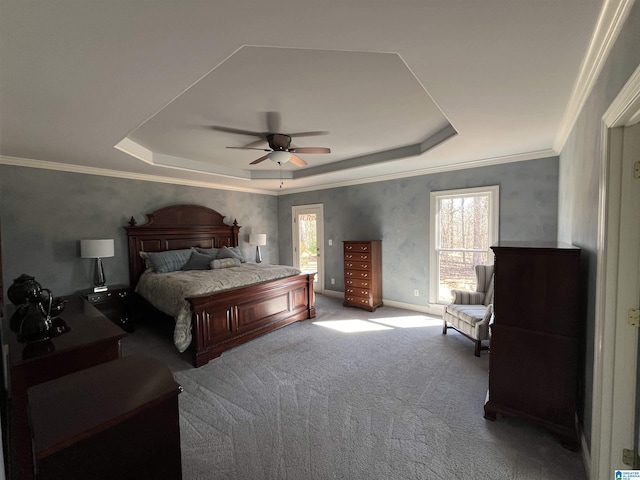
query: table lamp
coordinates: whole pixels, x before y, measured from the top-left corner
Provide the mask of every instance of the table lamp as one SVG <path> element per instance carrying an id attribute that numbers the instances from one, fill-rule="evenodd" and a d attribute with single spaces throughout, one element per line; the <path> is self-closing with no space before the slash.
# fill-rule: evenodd
<path id="1" fill-rule="evenodd" d="M 114 239 L 88 239 L 84 240 L 81 240 L 81 258 L 95 258 L 94 285 L 93 292 L 100 292 L 108 290 L 104 273 L 102 262 L 102 258 L 113 257 L 114 255 Z"/>
<path id="2" fill-rule="evenodd" d="M 262 261 L 260 249 L 259 247 L 262 245 L 266 245 L 266 234 L 259 233 L 255 234 L 251 233 L 250 235 L 249 244 L 256 244 L 256 263 L 261 263 Z"/>

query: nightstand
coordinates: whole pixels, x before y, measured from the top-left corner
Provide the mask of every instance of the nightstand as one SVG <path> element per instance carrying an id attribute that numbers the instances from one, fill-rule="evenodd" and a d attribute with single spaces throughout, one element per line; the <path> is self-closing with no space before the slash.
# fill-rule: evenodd
<path id="1" fill-rule="evenodd" d="M 135 327 L 131 313 L 132 312 L 131 303 L 132 290 L 129 286 L 123 285 L 112 285 L 107 291 L 101 292 L 95 292 L 91 289 L 83 290 L 78 293 L 103 314 L 126 331 L 130 333 L 134 331 Z"/>

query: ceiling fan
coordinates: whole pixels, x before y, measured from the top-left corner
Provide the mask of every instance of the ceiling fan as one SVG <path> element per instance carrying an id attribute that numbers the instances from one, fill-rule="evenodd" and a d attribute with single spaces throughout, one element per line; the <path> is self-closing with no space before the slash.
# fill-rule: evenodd
<path id="1" fill-rule="evenodd" d="M 291 147 L 291 141 L 292 137 L 314 136 L 327 134 L 329 132 L 317 131 L 301 132 L 289 134 L 277 133 L 271 133 L 279 131 L 279 115 L 274 112 L 267 112 L 267 119 L 269 132 L 256 132 L 220 126 L 213 126 L 212 129 L 225 132 L 260 137 L 261 140 L 242 147 L 226 147 L 232 149 L 240 149 L 264 151 L 269 153 L 249 163 L 253 165 L 260 163 L 265 160 L 269 159 L 281 165 L 284 163 L 289 162 L 297 166 L 304 166 L 308 163 L 296 154 L 326 154 L 331 153 L 330 148 L 322 147 Z M 258 146 L 265 142 L 268 142 L 268 148 Z"/>

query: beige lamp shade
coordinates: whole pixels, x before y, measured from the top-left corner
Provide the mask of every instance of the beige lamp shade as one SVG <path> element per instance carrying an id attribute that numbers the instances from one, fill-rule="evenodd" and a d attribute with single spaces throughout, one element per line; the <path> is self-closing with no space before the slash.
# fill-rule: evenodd
<path id="1" fill-rule="evenodd" d="M 260 233 L 252 234 L 254 233 L 250 234 L 249 243 L 251 244 L 258 245 L 262 245 L 262 246 L 266 245 L 266 234 Z"/>
<path id="2" fill-rule="evenodd" d="M 81 258 L 105 258 L 114 256 L 114 239 L 87 239 L 85 240 L 81 240 Z"/>

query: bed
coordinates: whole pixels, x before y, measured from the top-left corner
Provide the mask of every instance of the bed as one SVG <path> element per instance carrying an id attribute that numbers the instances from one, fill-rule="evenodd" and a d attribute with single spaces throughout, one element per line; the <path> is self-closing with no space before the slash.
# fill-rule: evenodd
<path id="1" fill-rule="evenodd" d="M 237 286 L 212 293 L 204 293 L 186 297 L 184 301 L 188 304 L 190 321 L 188 327 L 191 335 L 190 346 L 193 352 L 193 364 L 198 368 L 225 351 L 266 333 L 300 320 L 314 318 L 316 314 L 313 286 L 315 274 L 292 271 L 287 274 L 280 272 L 278 278 L 242 286 Z M 218 249 L 238 247 L 240 227 L 235 219 L 232 225 L 225 224 L 223 215 L 209 208 L 195 205 L 173 205 L 158 210 L 148 215 L 147 223 L 139 226 L 132 216 L 126 229 L 128 240 L 129 272 L 131 285 L 136 287 L 148 268 L 140 251 L 150 254 L 196 248 L 205 249 Z M 246 264 L 246 268 L 256 269 L 260 266 Z M 143 299 L 142 304 L 150 303 Z M 227 270 L 239 270 L 234 267 Z"/>

